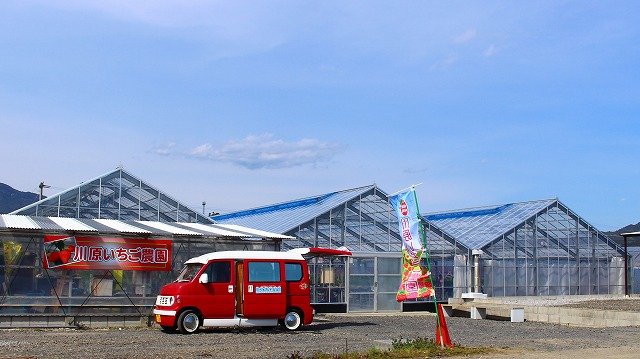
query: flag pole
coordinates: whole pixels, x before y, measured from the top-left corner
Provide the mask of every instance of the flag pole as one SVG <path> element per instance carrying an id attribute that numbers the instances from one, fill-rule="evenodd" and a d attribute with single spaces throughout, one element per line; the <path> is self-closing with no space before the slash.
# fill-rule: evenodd
<path id="1" fill-rule="evenodd" d="M 409 189 L 410 189 L 414 190 L 416 186 L 421 185 L 422 183 L 422 182 L 420 183 L 411 185 L 411 186 L 397 191 L 393 193 L 387 195 L 387 197 L 390 197 L 397 194 L 405 191 Z"/>
<path id="2" fill-rule="evenodd" d="M 426 230 L 424 224 L 428 223 L 421 217 L 417 199 L 416 184 L 405 189 L 389 195 L 388 199 L 398 216 L 399 234 L 402 240 L 403 266 L 403 277 L 396 297 L 399 302 L 409 299 L 432 297 L 436 316 L 436 344 L 441 344 L 443 348 L 447 346 L 452 347 L 443 313 L 437 302 L 436 292 L 431 271 L 429 251 L 427 247 Z M 425 256 L 426 266 L 422 265 L 421 260 L 423 252 Z M 415 204 L 409 204 L 412 200 Z"/>
<path id="3" fill-rule="evenodd" d="M 429 275 L 428 277 L 433 291 L 433 300 L 435 309 L 436 317 L 436 327 L 441 328 L 440 318 L 439 311 L 436 294 L 436 288 L 433 283 L 433 274 L 431 271 L 430 265 L 429 252 L 427 248 L 426 237 L 422 217 L 420 213 L 417 197 L 417 193 L 414 189 L 415 186 L 411 186 L 414 197 L 419 225 L 419 229 L 425 255 L 425 258 Z M 438 335 L 440 335 L 440 342 L 442 347 L 444 347 L 444 341 L 442 337 L 442 330 L 438 330 Z"/>

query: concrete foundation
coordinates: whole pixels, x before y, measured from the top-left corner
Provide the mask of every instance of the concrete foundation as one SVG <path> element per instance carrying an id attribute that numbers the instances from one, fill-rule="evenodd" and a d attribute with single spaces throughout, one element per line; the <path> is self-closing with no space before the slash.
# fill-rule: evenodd
<path id="1" fill-rule="evenodd" d="M 562 299 L 566 297 L 504 297 L 502 298 L 466 298 L 462 301 L 458 299 L 450 300 L 448 305 L 443 306 L 446 315 L 452 316 L 454 312 L 461 313 L 467 313 L 471 319 L 484 319 L 491 317 L 509 319 L 513 322 L 520 322 L 529 321 L 588 327 L 608 327 L 631 326 L 640 326 L 640 313 L 636 312 L 588 309 L 541 305 L 527 305 L 526 301 L 538 302 L 548 300 Z M 579 296 L 567 296 L 566 298 L 574 299 Z"/>

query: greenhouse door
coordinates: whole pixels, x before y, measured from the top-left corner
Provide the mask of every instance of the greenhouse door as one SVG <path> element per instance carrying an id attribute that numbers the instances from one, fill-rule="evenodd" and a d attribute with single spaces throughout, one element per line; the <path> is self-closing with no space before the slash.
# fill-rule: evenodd
<path id="1" fill-rule="evenodd" d="M 396 302 L 396 295 L 401 278 L 401 258 L 397 257 L 388 257 L 353 257 L 349 259 L 349 312 L 367 312 L 390 311 L 401 311 L 400 303 Z"/>

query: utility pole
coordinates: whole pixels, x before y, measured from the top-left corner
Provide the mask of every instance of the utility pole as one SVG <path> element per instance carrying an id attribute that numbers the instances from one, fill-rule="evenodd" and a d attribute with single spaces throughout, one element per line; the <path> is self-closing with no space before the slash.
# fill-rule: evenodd
<path id="1" fill-rule="evenodd" d="M 203 208 L 202 212 L 204 216 L 205 214 L 205 207 L 206 203 L 204 200 L 202 203 Z"/>
<path id="2" fill-rule="evenodd" d="M 50 186 L 45 184 L 43 180 L 41 183 L 40 181 L 39 187 L 40 191 L 39 196 L 39 200 L 42 200 L 43 194 L 43 189 L 46 188 L 50 188 Z"/>

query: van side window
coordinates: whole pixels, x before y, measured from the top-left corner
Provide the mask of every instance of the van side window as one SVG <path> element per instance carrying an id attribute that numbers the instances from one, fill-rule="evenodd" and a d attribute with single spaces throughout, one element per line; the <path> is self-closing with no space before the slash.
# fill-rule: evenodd
<path id="1" fill-rule="evenodd" d="M 248 276 L 249 282 L 280 282 L 280 262 L 248 262 L 248 268 L 249 274 Z"/>
<path id="2" fill-rule="evenodd" d="M 303 277 L 302 266 L 300 263 L 286 263 L 285 266 L 285 271 L 286 281 L 290 282 L 294 282 L 302 280 Z"/>
<path id="3" fill-rule="evenodd" d="M 229 283 L 231 278 L 231 269 L 230 262 L 227 261 L 223 262 L 214 262 L 209 264 L 207 271 L 209 278 L 209 283 Z"/>

